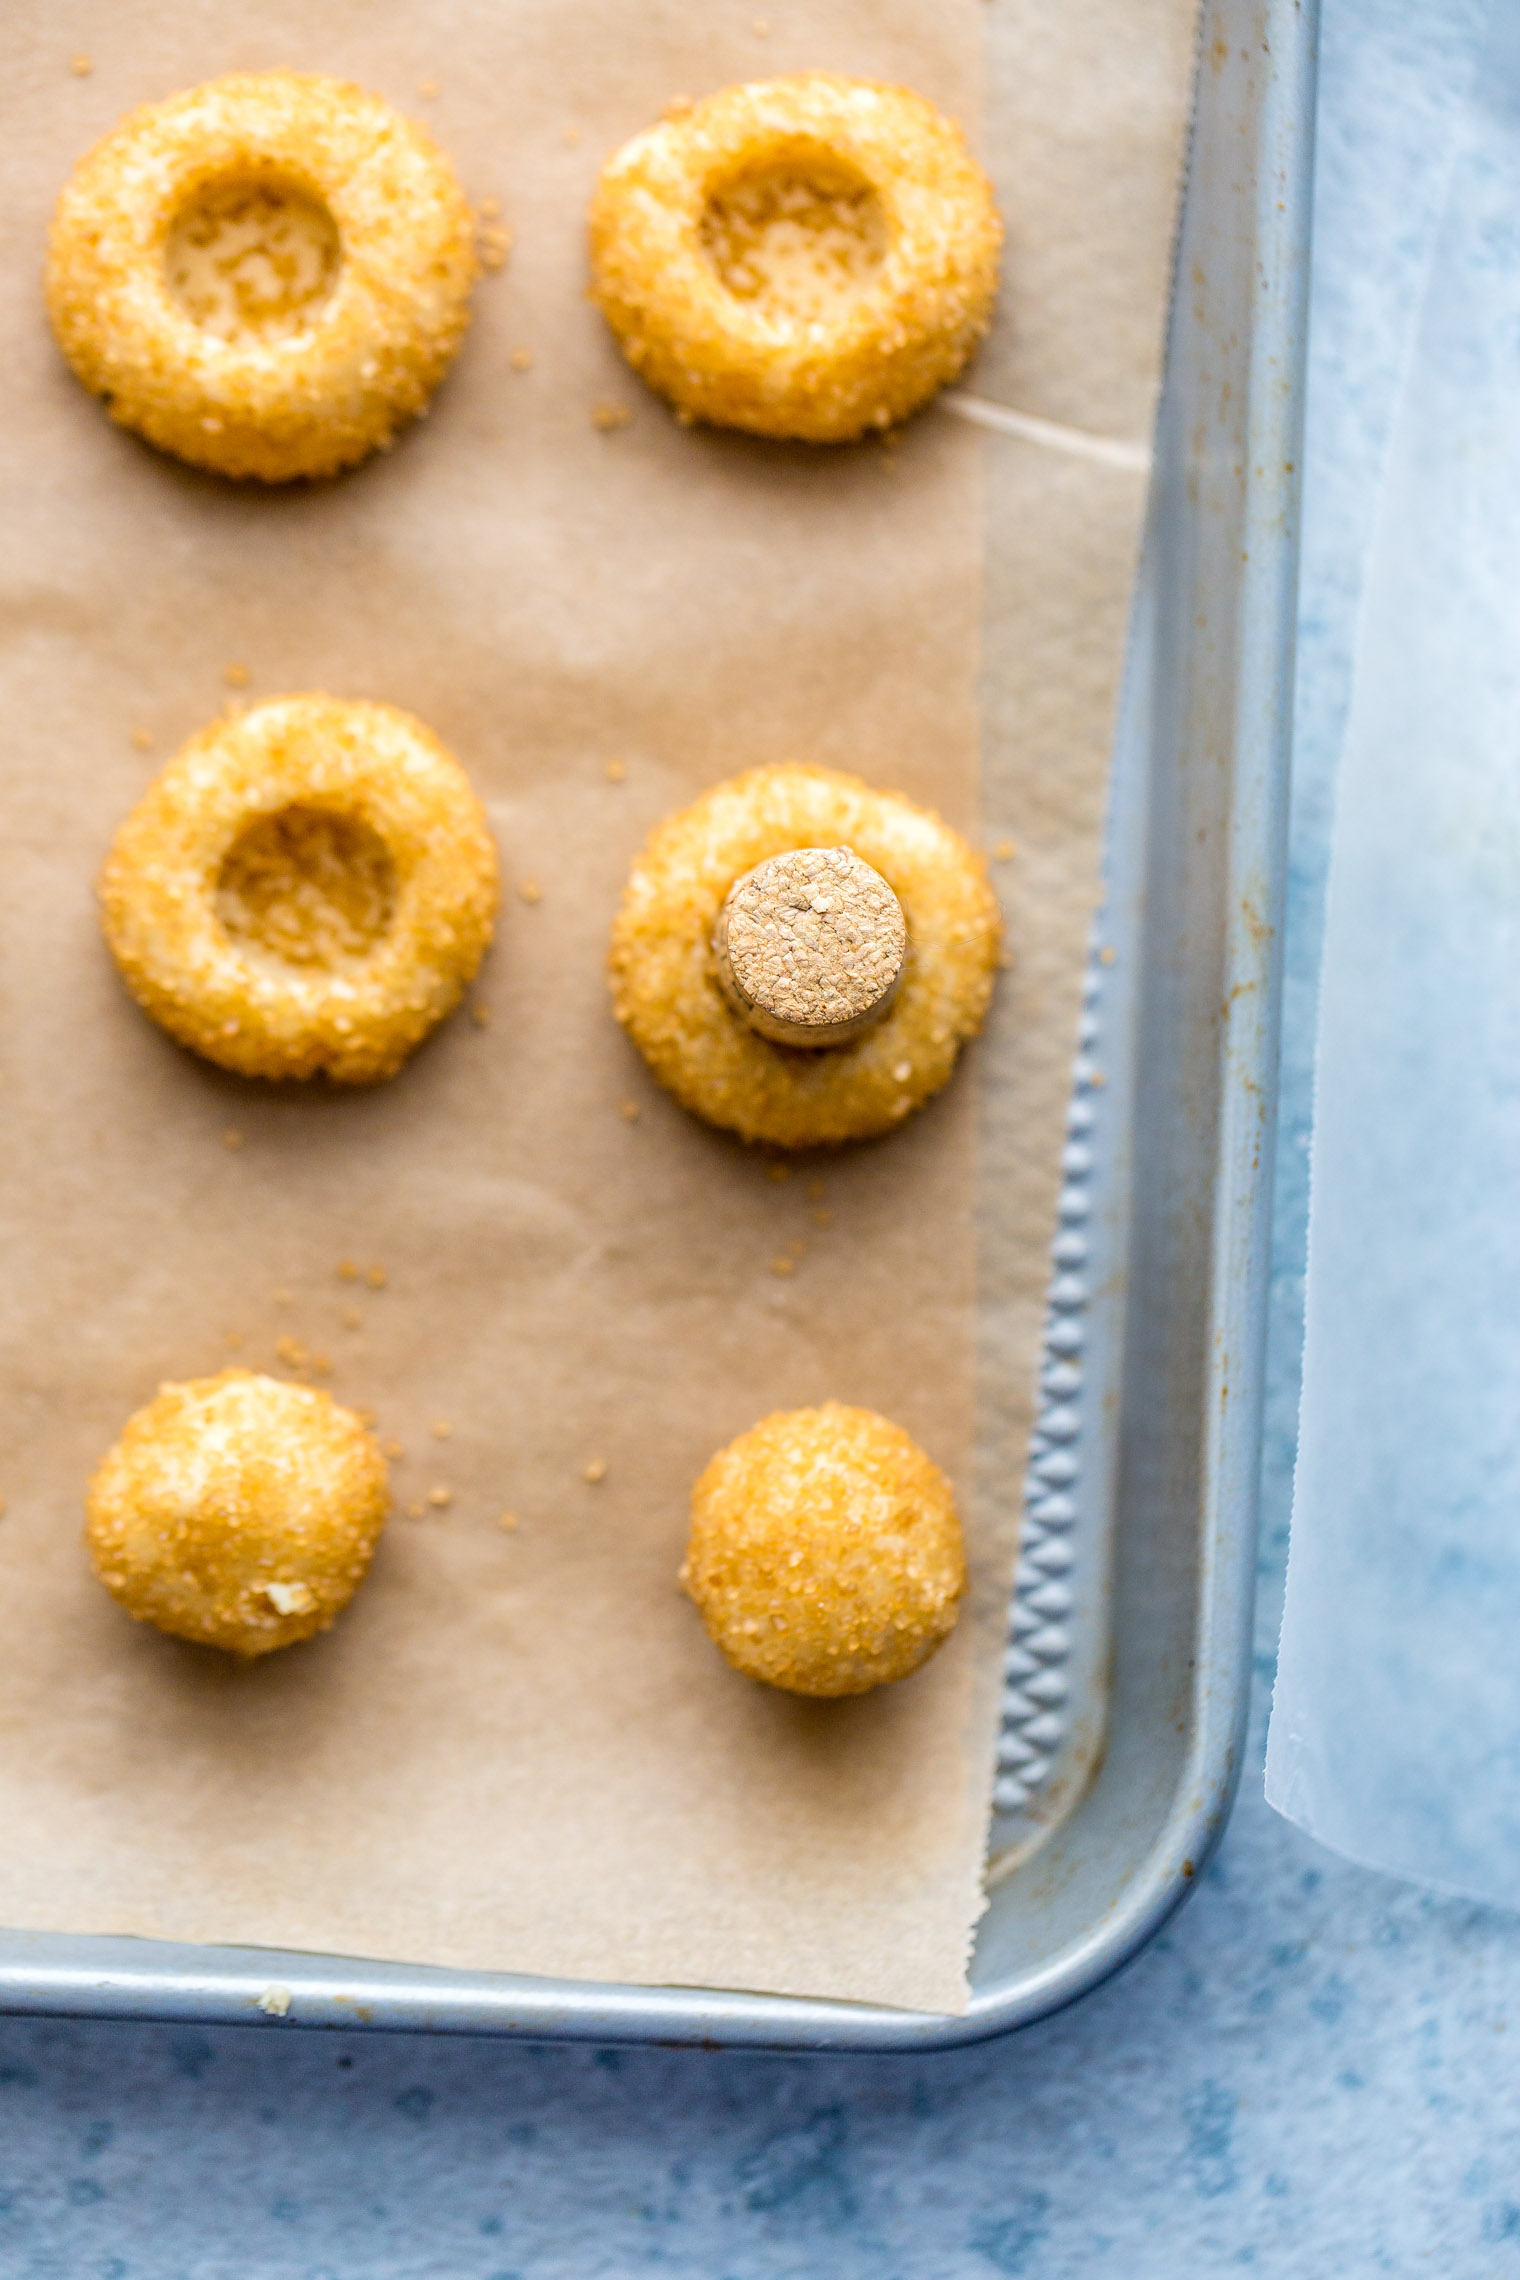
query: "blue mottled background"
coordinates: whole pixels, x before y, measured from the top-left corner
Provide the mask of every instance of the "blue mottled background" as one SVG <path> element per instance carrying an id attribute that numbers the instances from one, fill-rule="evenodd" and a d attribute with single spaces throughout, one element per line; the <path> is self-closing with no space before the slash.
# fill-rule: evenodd
<path id="1" fill-rule="evenodd" d="M 1359 1871 L 1319 1851 L 1263 1806 L 1258 1766 L 1286 1540 L 1296 1402 L 1313 999 L 1334 762 L 1346 706 L 1361 572 L 1388 418 L 1440 201 L 1449 135 L 1485 0 L 1326 0 L 1287 1032 L 1260 1610 L 1256 1747 L 1225 1847 L 1188 1908 L 1116 1984 L 1015 2039 L 921 2062 L 747 2058 L 313 2035 L 286 2028 L 203 2031 L 0 2020 L 0 2277 L 12 2280 L 589 2280 L 658 2271 L 699 2280 L 984 2280 L 990 2275 L 1158 2280 L 1248 2268 L 1278 2280 L 1520 2274 L 1520 2100 L 1509 2044 L 1520 2041 L 1520 1921 Z"/>

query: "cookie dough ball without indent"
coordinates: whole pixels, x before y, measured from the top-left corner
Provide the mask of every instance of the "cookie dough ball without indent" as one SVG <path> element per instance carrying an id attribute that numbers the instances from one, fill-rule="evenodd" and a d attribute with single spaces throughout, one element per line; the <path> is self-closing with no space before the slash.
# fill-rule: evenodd
<path id="1" fill-rule="evenodd" d="M 463 341 L 476 269 L 472 214 L 449 161 L 426 133 L 373 94 L 335 79 L 276 71 L 228 76 L 133 111 L 81 161 L 59 198 L 49 234 L 46 308 L 61 349 L 83 386 L 104 400 L 114 420 L 179 458 L 226 475 L 273 482 L 330 475 L 389 445 L 398 428 L 421 413 Z"/>
<path id="2" fill-rule="evenodd" d="M 830 1402 L 816 1408 L 771 1415 L 716 1455 L 695 1485 L 689 1546 L 681 1579 L 721 1652 L 743 1674 L 798 1695 L 829 1697 L 862 1693 L 917 1670 L 953 1630 L 966 1579 L 962 1535 L 949 1482 L 906 1432 L 874 1412 Z"/>
<path id="3" fill-rule="evenodd" d="M 484 811 L 462 768 L 422 723 L 394 707 L 313 695 L 271 699 L 234 720 L 213 722 L 168 765 L 117 832 L 99 881 L 103 928 L 118 968 L 139 1005 L 179 1042 L 243 1076 L 300 1079 L 322 1072 L 345 1084 L 388 1078 L 458 1002 L 491 941 L 498 896 L 497 858 Z"/>
<path id="4" fill-rule="evenodd" d="M 635 137 L 606 163 L 590 212 L 593 293 L 634 369 L 684 417 L 779 438 L 840 442 L 903 419 L 961 371 L 991 322 L 1002 230 L 990 186 L 953 122 L 911 90 L 816 72 L 725 89 Z"/>
<path id="5" fill-rule="evenodd" d="M 98 1577 L 128 1613 L 178 1637 L 254 1658 L 330 1627 L 365 1576 L 389 1506 L 386 1462 L 362 1420 L 322 1392 L 233 1369 L 211 1378 L 162 1386 L 154 1400 L 133 1416 L 89 1484 L 86 1540 Z"/>
<path id="6" fill-rule="evenodd" d="M 633 867 L 613 929 L 609 959 L 615 1013 L 655 1075 L 691 1112 L 752 1142 L 795 1149 L 865 1140 L 892 1130 L 949 1081 L 962 1047 L 982 1026 L 1000 953 L 1002 923 L 981 856 L 938 816 L 899 795 L 874 790 L 852 775 L 785 763 L 754 770 L 717 787 L 657 827 Z M 877 914 L 872 942 L 904 961 L 891 989 L 877 1000 L 871 1027 L 838 1043 L 802 1051 L 758 1032 L 720 968 L 715 933 L 737 886 L 732 919 L 744 919 L 748 884 L 777 858 L 796 850 L 850 850 L 857 861 L 840 882 L 865 920 L 872 876 L 896 907 Z M 820 962 L 807 978 L 826 981 L 829 961 L 859 959 L 866 946 L 829 933 L 835 914 L 821 909 L 799 917 L 798 956 Z M 839 902 L 837 885 L 821 876 L 819 904 Z M 864 871 L 865 897 L 855 895 L 855 872 Z M 808 988 L 826 1012 L 829 992 Z M 855 973 L 840 972 L 848 1001 Z"/>

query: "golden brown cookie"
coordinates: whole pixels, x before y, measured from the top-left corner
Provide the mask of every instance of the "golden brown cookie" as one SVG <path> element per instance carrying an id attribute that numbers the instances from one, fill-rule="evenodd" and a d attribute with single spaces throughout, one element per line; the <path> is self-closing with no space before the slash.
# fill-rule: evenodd
<path id="1" fill-rule="evenodd" d="M 214 1377 L 161 1387 L 155 1399 L 133 1415 L 91 1480 L 87 1501 L 86 1545 L 101 1582 L 130 1614 L 176 1636 L 253 1658 L 328 1628 L 364 1579 L 389 1506 L 386 1460 L 361 1420 L 325 1393 L 231 1368 Z"/>
<path id="2" fill-rule="evenodd" d="M 636 136 L 606 163 L 590 214 L 593 293 L 632 366 L 685 416 L 774 437 L 840 442 L 900 421 L 960 372 L 991 322 L 1002 230 L 990 186 L 954 123 L 912 91 L 818 71 L 723 90 Z"/>
<path id="3" fill-rule="evenodd" d="M 462 343 L 476 269 L 472 214 L 449 161 L 424 131 L 365 90 L 330 78 L 279 71 L 228 76 L 133 111 L 81 161 L 57 202 L 48 244 L 45 299 L 55 335 L 74 372 L 119 423 L 194 465 L 271 482 L 329 475 L 388 445 L 399 427 L 422 411 Z"/>
<path id="4" fill-rule="evenodd" d="M 723 1655 L 742 1673 L 774 1686 L 811 1697 L 856 1694 L 910 1674 L 929 1657 L 953 1629 L 966 1579 L 962 1535 L 948 1481 L 905 1431 L 872 1411 L 829 1402 L 818 1408 L 773 1414 L 717 1453 L 693 1491 L 691 1536 L 681 1579 Z"/>
<path id="5" fill-rule="evenodd" d="M 656 1076 L 693 1113 L 752 1140 L 792 1149 L 859 1140 L 891 1130 L 949 1080 L 962 1044 L 981 1028 L 1001 947 L 1001 923 L 982 857 L 938 816 L 898 795 L 873 790 L 853 776 L 795 763 L 761 768 L 721 784 L 656 828 L 634 866 L 614 925 L 609 960 L 615 1012 Z M 906 921 L 907 953 L 902 979 L 884 1017 L 854 1041 L 825 1050 L 797 1051 L 757 1034 L 723 995 L 714 958 L 713 932 L 734 881 L 784 850 L 848 846 L 890 886 Z"/>
<path id="6" fill-rule="evenodd" d="M 172 760 L 117 831 L 98 889 L 105 934 L 122 975 L 137 1002 L 178 1041 L 244 1076 L 303 1079 L 320 1071 L 343 1083 L 366 1083 L 391 1075 L 457 1003 L 490 944 L 498 895 L 496 854 L 482 806 L 460 766 L 420 722 L 394 707 L 315 695 L 275 698 L 203 730 Z"/>

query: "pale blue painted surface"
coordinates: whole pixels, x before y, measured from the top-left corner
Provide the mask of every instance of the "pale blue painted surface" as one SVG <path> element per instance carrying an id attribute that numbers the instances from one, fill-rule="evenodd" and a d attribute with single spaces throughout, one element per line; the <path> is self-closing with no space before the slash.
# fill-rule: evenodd
<path id="1" fill-rule="evenodd" d="M 1340 751 L 1321 975 L 1301 1418 L 1289 1571 L 1267 1758 L 1268 1797 L 1304 1830 L 1359 1861 L 1510 1907 L 1520 1903 L 1520 1356 L 1520 1084 L 1520 770 L 1520 13 L 1500 8 L 1463 112 L 1426 291 L 1390 436 L 1376 536 L 1368 554 L 1354 690 Z"/>
<path id="2" fill-rule="evenodd" d="M 1520 1920 L 1425 1894 L 1335 1861 L 1262 1804 L 1258 1750 L 1220 1859 L 1172 1928 L 1116 1984 L 1014 2040 L 928 2061 L 758 2059 L 316 2036 L 289 2029 L 198 2031 L 0 2021 L 0 2280 L 618 2280 L 650 2271 L 692 2280 L 1172 2279 L 1244 2269 L 1279 2280 L 1352 2280 L 1374 2273 L 1472 2280 L 1520 2272 L 1520 2092 L 1510 2045 L 1520 2039 Z M 1483 0 L 1327 0 L 1299 743 L 1259 1678 L 1271 1676 L 1295 1421 L 1309 1047 L 1331 774 L 1345 707 L 1359 571 L 1397 365 L 1442 186 L 1433 157 Z"/>

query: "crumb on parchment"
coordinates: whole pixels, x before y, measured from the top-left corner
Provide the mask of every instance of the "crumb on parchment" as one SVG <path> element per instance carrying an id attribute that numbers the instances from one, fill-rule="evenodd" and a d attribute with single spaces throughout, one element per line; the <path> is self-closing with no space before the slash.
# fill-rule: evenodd
<path id="1" fill-rule="evenodd" d="M 510 227 L 504 223 L 484 223 L 477 232 L 477 251 L 482 267 L 494 273 L 504 267 L 514 241 L 514 235 Z"/>

